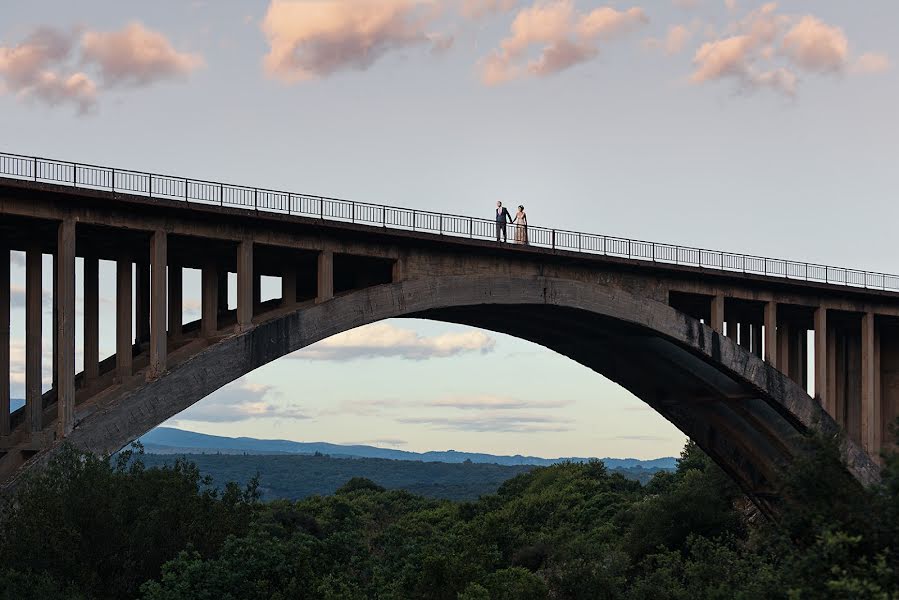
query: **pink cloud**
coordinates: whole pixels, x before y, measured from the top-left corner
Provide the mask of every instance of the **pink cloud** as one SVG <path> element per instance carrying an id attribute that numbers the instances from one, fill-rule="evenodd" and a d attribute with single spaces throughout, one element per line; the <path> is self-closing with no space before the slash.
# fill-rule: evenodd
<path id="1" fill-rule="evenodd" d="M 272 0 L 262 24 L 262 30 L 271 48 L 263 60 L 267 75 L 286 83 L 294 83 L 328 76 L 343 70 L 365 70 L 390 51 L 413 46 L 431 44 L 436 50 L 447 46 L 447 36 L 427 33 L 438 14 L 435 6 L 416 0 L 384 0 L 376 2 L 358 2 L 351 0 L 315 0 L 307 2 L 284 0 Z"/>
<path id="2" fill-rule="evenodd" d="M 648 48 L 654 50 L 660 50 L 669 55 L 674 55 L 682 52 L 693 35 L 693 31 L 685 25 L 675 25 L 670 27 L 664 39 L 649 38 L 643 44 Z"/>
<path id="3" fill-rule="evenodd" d="M 182 78 L 205 64 L 202 56 L 177 51 L 163 34 L 146 28 L 139 23 L 133 22 L 120 31 L 106 32 L 86 32 L 81 40 L 84 61 L 96 64 L 106 86 L 124 85 L 131 86 L 143 86 L 162 80 Z"/>
<path id="4" fill-rule="evenodd" d="M 480 19 L 492 15 L 511 11 L 517 5 L 517 0 L 462 0 L 460 11 L 465 18 L 472 19 Z"/>
<path id="5" fill-rule="evenodd" d="M 587 61 L 599 55 L 599 42 L 628 32 L 647 23 L 648 19 L 643 10 L 635 7 L 624 11 L 619 11 L 609 7 L 601 7 L 587 13 L 576 13 L 571 0 L 551 0 L 540 2 L 519 12 L 511 25 L 511 35 L 501 41 L 500 47 L 482 60 L 480 64 L 481 80 L 488 85 L 495 85 L 526 76 L 544 76 L 554 74 L 580 63 Z M 539 56 L 528 61 L 523 57 L 531 46 L 541 46 Z"/>
<path id="6" fill-rule="evenodd" d="M 848 40 L 842 29 L 838 27 L 829 26 L 813 16 L 805 16 L 783 37 L 782 48 L 783 52 L 788 56 L 799 66 L 809 71 L 839 71 L 846 65 L 849 53 L 849 45 Z"/>
<path id="7" fill-rule="evenodd" d="M 879 53 L 865 53 L 856 60 L 852 67 L 853 73 L 870 74 L 881 73 L 887 71 L 891 68 L 891 61 L 887 55 Z"/>

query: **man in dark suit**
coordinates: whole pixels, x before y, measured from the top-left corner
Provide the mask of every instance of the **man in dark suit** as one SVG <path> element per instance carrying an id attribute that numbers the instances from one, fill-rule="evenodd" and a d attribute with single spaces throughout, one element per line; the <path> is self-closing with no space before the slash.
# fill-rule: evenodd
<path id="1" fill-rule="evenodd" d="M 508 222 L 513 222 L 510 214 L 506 208 L 502 206 L 502 202 L 497 201 L 496 218 L 496 241 L 499 242 L 502 235 L 502 241 L 506 242 L 506 226 Z"/>

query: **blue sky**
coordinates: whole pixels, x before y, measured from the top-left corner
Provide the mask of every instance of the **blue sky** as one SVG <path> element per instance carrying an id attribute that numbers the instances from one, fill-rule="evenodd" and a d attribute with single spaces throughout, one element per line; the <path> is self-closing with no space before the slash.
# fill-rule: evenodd
<path id="1" fill-rule="evenodd" d="M 893 244 L 899 167 L 899 83 L 894 65 L 899 49 L 893 30 L 899 14 L 896 2 L 668 0 L 641 2 L 470 0 L 325 0 L 317 2 L 31 2 L 7 0 L 0 25 L 0 127 L 3 150 L 440 211 L 489 216 L 496 200 L 527 205 L 530 223 L 877 270 L 896 271 Z M 369 442 L 415 450 L 451 448 L 506 453 L 655 456 L 677 452 L 684 436 L 623 390 L 577 364 L 533 345 L 503 336 L 433 323 L 393 321 L 321 349 L 275 362 L 205 400 L 176 420 L 180 426 L 212 433 L 340 442 Z M 13 309 L 14 357 L 23 331 L 21 307 Z M 187 301 L 196 308 L 196 273 L 187 274 Z M 102 323 L 104 350 L 111 352 L 111 328 Z M 12 283 L 22 286 L 23 272 L 15 266 Z"/>

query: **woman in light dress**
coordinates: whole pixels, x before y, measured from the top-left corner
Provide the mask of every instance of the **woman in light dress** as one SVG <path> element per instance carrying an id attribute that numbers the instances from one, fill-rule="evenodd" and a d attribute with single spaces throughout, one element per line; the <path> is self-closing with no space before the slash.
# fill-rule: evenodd
<path id="1" fill-rule="evenodd" d="M 514 218 L 513 222 L 515 226 L 514 239 L 514 243 L 519 244 L 528 245 L 527 217 L 523 205 L 519 205 L 518 210 Z"/>

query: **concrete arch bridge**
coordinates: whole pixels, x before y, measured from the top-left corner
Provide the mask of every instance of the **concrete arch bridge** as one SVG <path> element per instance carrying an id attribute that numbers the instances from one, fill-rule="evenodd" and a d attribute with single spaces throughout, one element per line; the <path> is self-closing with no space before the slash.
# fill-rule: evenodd
<path id="1" fill-rule="evenodd" d="M 96 452 L 113 452 L 228 383 L 273 360 L 335 334 L 389 317 L 414 317 L 470 325 L 526 339 L 563 354 L 625 387 L 693 439 L 765 510 L 769 510 L 777 475 L 803 452 L 806 432 L 845 433 L 844 451 L 850 473 L 864 484 L 877 480 L 877 454 L 887 444 L 886 425 L 899 414 L 899 288 L 899 277 L 532 227 L 529 246 L 496 243 L 494 223 L 488 221 L 10 155 L 0 155 L 0 244 L 7 258 L 0 261 L 0 480 L 13 487 L 22 473 L 45 462 L 65 441 Z M 25 252 L 25 407 L 10 412 L 10 269 L 12 250 Z M 116 263 L 115 354 L 99 356 L 99 261 Z M 41 286 L 43 255 L 53 255 L 53 386 L 45 392 L 41 382 L 43 292 Z M 202 318 L 184 324 L 182 273 L 186 267 L 202 270 Z M 83 340 L 75 337 L 75 257 L 83 259 Z M 280 277 L 282 297 L 262 302 L 260 277 Z M 236 309 L 228 308 L 229 273 L 236 273 Z M 75 343 L 83 348 L 83 372 L 75 373 Z"/>

